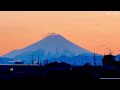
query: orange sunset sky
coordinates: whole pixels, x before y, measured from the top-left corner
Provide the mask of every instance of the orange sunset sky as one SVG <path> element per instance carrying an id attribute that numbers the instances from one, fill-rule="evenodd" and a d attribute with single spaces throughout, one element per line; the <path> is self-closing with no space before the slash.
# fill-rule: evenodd
<path id="1" fill-rule="evenodd" d="M 120 27 L 120 12 L 104 11 L 0 11 L 0 55 L 2 55 L 16 49 L 20 49 L 38 41 L 50 33 L 55 33 L 60 34 L 65 37 L 65 38 L 82 47 L 86 49 L 91 51 L 95 51 L 96 53 L 103 54 L 104 52 L 108 52 L 106 48 L 110 48 L 113 52 L 113 54 L 117 54 L 120 53 Z"/>

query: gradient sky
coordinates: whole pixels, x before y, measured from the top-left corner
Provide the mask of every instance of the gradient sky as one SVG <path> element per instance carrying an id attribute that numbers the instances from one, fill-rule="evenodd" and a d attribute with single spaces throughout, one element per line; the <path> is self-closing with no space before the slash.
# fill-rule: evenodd
<path id="1" fill-rule="evenodd" d="M 96 53 L 103 54 L 109 52 L 108 48 L 112 50 L 114 55 L 120 53 L 120 27 L 120 12 L 102 11 L 0 11 L 0 55 L 2 55 L 11 51 L 15 49 L 19 49 L 27 46 L 31 44 L 36 42 L 46 36 L 50 33 L 55 33 L 63 35 L 66 39 L 68 39 L 74 43 L 86 49 L 91 51 L 95 51 Z"/>

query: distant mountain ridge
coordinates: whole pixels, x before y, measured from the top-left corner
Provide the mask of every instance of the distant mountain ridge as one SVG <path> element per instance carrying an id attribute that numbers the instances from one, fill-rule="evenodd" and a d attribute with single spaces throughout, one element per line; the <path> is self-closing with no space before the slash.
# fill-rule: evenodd
<path id="1" fill-rule="evenodd" d="M 62 36 L 58 34 L 52 34 L 48 36 L 39 41 L 28 46 L 22 49 L 17 50 L 13 50 L 13 51 L 6 54 L 1 57 L 4 57 L 18 59 L 25 61 L 26 63 L 31 62 L 32 56 L 32 55 L 35 57 L 32 57 L 36 60 L 37 60 L 39 55 L 40 60 L 50 59 L 54 58 L 58 58 L 62 56 L 70 57 L 79 56 L 77 55 L 93 56 L 93 52 L 87 50 L 73 43 L 66 39 Z"/>
<path id="2" fill-rule="evenodd" d="M 10 64 L 12 60 L 13 62 L 14 59 L 2 57 L 0 57 L 0 64 Z"/>

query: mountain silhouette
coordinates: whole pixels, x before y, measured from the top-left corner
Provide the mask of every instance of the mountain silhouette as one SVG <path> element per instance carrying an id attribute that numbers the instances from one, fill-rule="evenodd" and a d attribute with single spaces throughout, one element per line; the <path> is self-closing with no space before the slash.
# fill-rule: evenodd
<path id="1" fill-rule="evenodd" d="M 65 38 L 59 34 L 52 34 L 35 43 L 24 48 L 18 50 L 14 50 L 2 56 L 3 57 L 11 58 L 20 59 L 28 61 L 31 60 L 32 56 L 31 58 L 32 54 L 35 60 L 38 58 L 38 54 L 39 56 L 39 57 L 41 60 L 54 58 L 58 58 L 62 56 L 73 57 L 79 55 L 81 55 L 90 56 L 94 54 L 92 52 L 85 49 L 73 43 Z"/>

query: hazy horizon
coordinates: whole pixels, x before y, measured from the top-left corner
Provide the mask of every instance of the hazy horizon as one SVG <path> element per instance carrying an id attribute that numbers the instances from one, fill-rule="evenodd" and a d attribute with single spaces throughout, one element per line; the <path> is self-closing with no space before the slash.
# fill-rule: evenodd
<path id="1" fill-rule="evenodd" d="M 112 54 L 119 54 L 120 47 L 120 40 L 119 42 L 120 34 L 119 36 L 120 30 L 120 24 L 119 26 L 120 20 L 120 12 L 110 11 L 0 11 L 0 42 L 1 40 L 0 49 L 0 56 L 5 54 L 13 50 L 19 49 L 23 48 L 40 40 L 44 37 L 50 33 L 56 33 L 61 35 L 70 41 L 81 47 L 82 47 L 90 51 L 94 52 L 94 51 L 99 54 L 104 54 L 104 52 L 108 52 L 109 51 L 105 48 L 110 48 L 114 53 Z"/>

